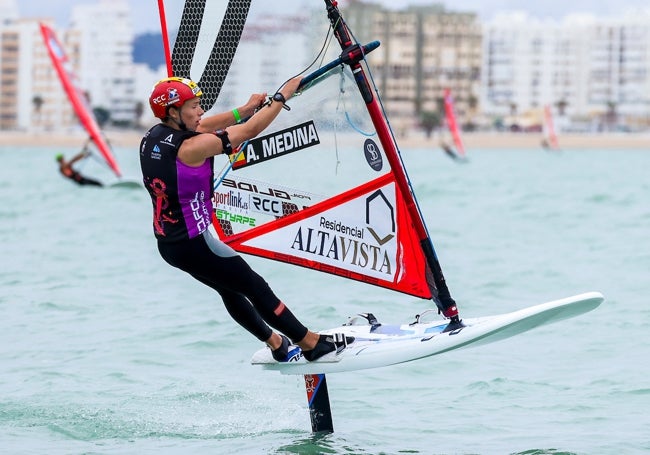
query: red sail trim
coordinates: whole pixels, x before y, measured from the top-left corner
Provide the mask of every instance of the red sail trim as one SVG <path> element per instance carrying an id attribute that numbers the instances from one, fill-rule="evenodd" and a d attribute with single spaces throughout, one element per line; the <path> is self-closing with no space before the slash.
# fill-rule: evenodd
<path id="1" fill-rule="evenodd" d="M 432 297 L 425 278 L 426 263 L 417 234 L 413 228 L 414 224 L 408 210 L 407 205 L 398 185 L 395 185 L 396 215 L 398 251 L 397 250 L 395 278 L 391 281 L 371 276 L 321 262 L 249 245 L 245 243 L 269 233 L 298 223 L 303 220 L 309 219 L 387 185 L 396 182 L 394 175 L 389 173 L 297 212 L 251 229 L 228 237 L 221 228 L 216 218 L 213 223 L 220 237 L 236 251 L 300 266 L 311 269 L 382 287 L 429 300 Z"/>
<path id="2" fill-rule="evenodd" d="M 465 157 L 465 151 L 463 143 L 460 134 L 455 115 L 454 108 L 453 98 L 449 89 L 444 89 L 444 106 L 446 118 L 447 125 L 450 132 L 452 136 L 457 152 L 461 157 Z"/>
<path id="3" fill-rule="evenodd" d="M 86 100 L 86 96 L 76 83 L 76 77 L 71 70 L 65 67 L 70 63 L 64 51 L 53 30 L 41 22 L 40 27 L 43 40 L 56 71 L 66 93 L 80 121 L 104 158 L 109 166 L 118 177 L 121 177 L 121 172 L 109 146 L 102 136 L 100 128 L 95 119 L 91 109 Z"/>

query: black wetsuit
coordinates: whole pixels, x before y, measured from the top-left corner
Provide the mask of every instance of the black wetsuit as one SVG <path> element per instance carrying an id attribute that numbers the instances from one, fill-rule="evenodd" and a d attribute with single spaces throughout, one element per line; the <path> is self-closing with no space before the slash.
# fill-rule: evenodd
<path id="1" fill-rule="evenodd" d="M 99 181 L 82 176 L 81 174 L 73 170 L 72 175 L 68 176 L 66 176 L 75 182 L 80 185 L 84 185 L 103 186 L 103 184 Z"/>
<path id="2" fill-rule="evenodd" d="M 177 159 L 178 149 L 184 140 L 199 133 L 176 130 L 163 124 L 158 124 L 149 130 L 141 142 L 140 159 L 144 185 L 150 194 L 154 212 L 153 226 L 160 254 L 169 264 L 186 272 L 202 283 L 216 290 L 221 296 L 228 312 L 237 322 L 261 341 L 266 341 L 272 334 L 270 326 L 285 334 L 296 343 L 306 336 L 307 330 L 273 292 L 265 280 L 253 270 L 235 251 L 220 240 L 212 227 L 212 206 L 213 158 L 208 159 L 199 167 L 189 167 Z"/>

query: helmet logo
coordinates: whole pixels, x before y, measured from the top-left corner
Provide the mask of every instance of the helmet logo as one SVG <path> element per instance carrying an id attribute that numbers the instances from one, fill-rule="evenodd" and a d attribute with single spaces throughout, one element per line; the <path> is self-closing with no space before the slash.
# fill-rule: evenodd
<path id="1" fill-rule="evenodd" d="M 173 104 L 179 101 L 180 97 L 177 89 L 175 88 L 169 88 L 168 91 L 167 101 L 165 104 L 166 106 L 169 105 Z"/>
<path id="2" fill-rule="evenodd" d="M 171 77 L 159 81 L 154 87 L 149 99 L 150 105 L 156 117 L 163 119 L 167 116 L 166 108 L 173 105 L 180 106 L 190 99 L 199 97 L 203 94 L 197 84 L 188 79 L 176 77 Z"/>

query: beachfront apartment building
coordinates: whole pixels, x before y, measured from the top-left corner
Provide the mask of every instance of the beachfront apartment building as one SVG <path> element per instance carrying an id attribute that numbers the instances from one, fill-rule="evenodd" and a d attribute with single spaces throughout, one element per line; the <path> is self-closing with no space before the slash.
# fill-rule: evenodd
<path id="1" fill-rule="evenodd" d="M 136 120 L 136 101 L 144 97 L 140 94 L 136 94 L 135 72 L 132 54 L 134 35 L 130 6 L 127 0 L 99 0 L 94 3 L 76 5 L 72 10 L 69 32 L 70 43 L 74 46 L 74 53 L 79 66 L 79 76 L 90 96 L 90 104 L 95 108 L 101 108 L 109 112 L 112 123 L 130 125 Z"/>
<path id="2" fill-rule="evenodd" d="M 497 16 L 483 27 L 483 57 L 481 83 L 481 111 L 486 116 L 502 118 L 506 125 L 515 125 L 525 128 L 541 120 L 543 106 L 550 105 L 563 129 L 596 130 L 620 128 L 624 124 L 629 128 L 647 127 L 650 116 L 650 17 L 649 13 L 615 19 L 600 19 L 587 15 L 566 16 L 561 22 L 548 20 L 542 21 L 529 17 L 524 13 L 510 13 Z"/>
<path id="3" fill-rule="evenodd" d="M 539 127 L 545 104 L 552 108 L 558 130 L 585 130 L 627 128 L 636 129 L 647 128 L 650 123 L 650 11 L 616 19 L 587 16 L 569 16 L 560 21 L 542 21 L 520 13 L 501 14 L 482 24 L 474 13 L 450 11 L 438 4 L 392 10 L 373 3 L 349 0 L 343 11 L 349 25 L 361 43 L 379 39 L 382 45 L 368 56 L 375 81 L 397 134 L 418 128 L 425 114 L 436 113 L 442 118 L 442 89 L 451 88 L 459 124 L 487 127 L 497 124 Z M 133 63 L 132 46 L 134 36 L 128 0 L 98 0 L 73 7 L 70 26 L 57 32 L 79 78 L 81 88 L 89 93 L 92 107 L 108 110 L 114 122 L 126 124 L 139 123 L 138 112 L 153 121 L 145 104 L 154 80 L 167 75 L 164 67 L 155 72 Z M 66 99 L 38 34 L 37 19 L 17 19 L 16 0 L 0 0 L 0 129 L 25 129 L 32 125 L 71 127 L 77 121 Z M 245 78 L 234 66 L 227 82 L 233 99 L 219 99 L 221 105 L 244 103 L 252 91 L 273 90 L 282 77 L 276 72 L 290 62 L 297 71 L 317 54 L 327 27 L 320 11 L 290 20 L 290 27 L 273 15 L 251 18 L 237 53 L 247 60 Z M 18 83 L 32 104 L 28 107 L 16 97 Z M 32 101 L 41 99 L 39 110 Z M 338 52 L 335 45 L 329 51 Z"/>
<path id="4" fill-rule="evenodd" d="M 39 27 L 41 21 L 53 28 L 68 58 L 68 68 L 76 77 L 77 85 L 87 94 L 92 107 L 106 110 L 113 122 L 129 124 L 134 121 L 139 96 L 136 92 L 135 69 L 132 59 L 132 44 L 134 35 L 130 20 L 130 9 L 126 0 L 102 0 L 97 3 L 79 5 L 72 10 L 71 26 L 64 30 L 58 29 L 50 18 L 18 18 L 16 14 L 0 17 L 0 123 L 0 129 L 32 131 L 38 131 L 80 129 L 79 122 L 65 93 L 47 52 Z M 16 11 L 14 0 L 1 0 L 8 11 Z"/>
<path id="5" fill-rule="evenodd" d="M 501 13 L 482 25 L 475 14 L 449 11 L 439 4 L 391 10 L 369 2 L 349 0 L 344 13 L 347 21 L 361 42 L 378 39 L 382 45 L 368 57 L 374 70 L 375 79 L 393 124 L 405 129 L 416 127 L 424 112 L 436 111 L 442 115 L 441 98 L 442 88 L 450 88 L 455 99 L 455 109 L 461 125 L 487 126 L 500 125 L 525 128 L 541 128 L 544 105 L 552 109 L 557 127 L 562 130 L 645 129 L 650 125 L 650 9 L 616 18 L 599 18 L 589 15 L 571 15 L 560 21 L 535 19 L 522 12 Z"/>
<path id="6" fill-rule="evenodd" d="M 456 114 L 462 123 L 472 122 L 477 113 L 480 90 L 480 80 L 482 57 L 482 27 L 475 13 L 455 12 L 446 10 L 440 3 L 426 6 L 411 6 L 394 12 L 377 4 L 358 1 L 349 1 L 344 12 L 346 20 L 358 39 L 364 43 L 378 39 L 382 45 L 368 56 L 379 92 L 391 119 L 392 126 L 401 134 L 418 127 L 426 113 L 437 113 L 442 116 L 443 90 L 449 88 L 454 96 Z"/>
<path id="7" fill-rule="evenodd" d="M 38 21 L 30 19 L 18 19 L 6 24 L 0 28 L 0 129 L 13 130 L 27 130 L 31 129 L 45 131 L 68 126 L 77 122 L 50 60 L 43 42 Z"/>

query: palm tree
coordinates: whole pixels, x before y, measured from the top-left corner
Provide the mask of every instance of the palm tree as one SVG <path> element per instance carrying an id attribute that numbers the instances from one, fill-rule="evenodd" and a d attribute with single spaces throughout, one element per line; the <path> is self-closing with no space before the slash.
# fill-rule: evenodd
<path id="1" fill-rule="evenodd" d="M 135 116 L 134 123 L 136 128 L 140 128 L 140 119 L 142 116 L 144 112 L 144 103 L 140 101 L 139 101 L 135 104 L 134 111 L 134 118 Z"/>
<path id="2" fill-rule="evenodd" d="M 430 111 L 425 111 L 421 113 L 420 119 L 421 125 L 425 132 L 427 138 L 430 138 L 433 130 L 441 125 L 441 117 L 438 112 Z"/>
<path id="3" fill-rule="evenodd" d="M 44 103 L 44 101 L 43 97 L 37 94 L 32 99 L 32 103 L 34 110 L 34 117 L 35 123 L 41 124 L 41 109 Z"/>
<path id="4" fill-rule="evenodd" d="M 616 126 L 618 118 L 617 107 L 617 103 L 614 101 L 607 101 L 607 109 L 605 115 L 605 122 L 607 126 L 608 130 L 612 130 Z"/>
<path id="5" fill-rule="evenodd" d="M 96 107 L 92 109 L 92 110 L 95 117 L 99 126 L 103 128 L 109 121 L 111 117 L 110 111 L 109 110 L 102 107 Z"/>

